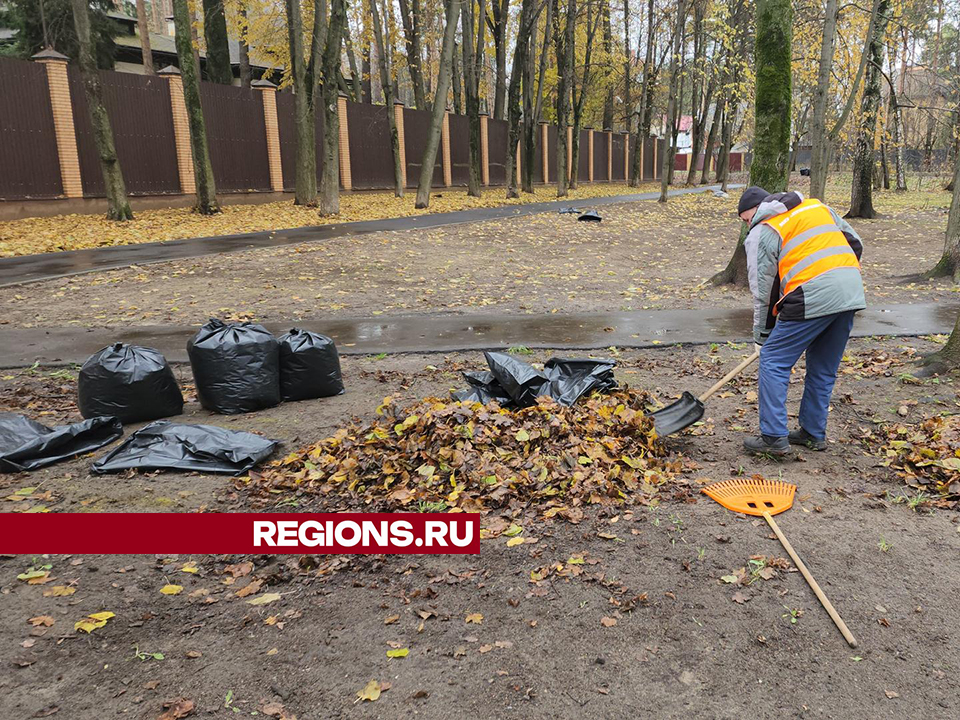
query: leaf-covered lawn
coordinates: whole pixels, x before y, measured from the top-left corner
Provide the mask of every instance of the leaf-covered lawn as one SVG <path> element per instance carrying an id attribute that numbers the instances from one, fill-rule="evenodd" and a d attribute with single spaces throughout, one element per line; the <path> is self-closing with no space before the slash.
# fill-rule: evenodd
<path id="1" fill-rule="evenodd" d="M 544 186 L 518 199 L 506 200 L 502 188 L 485 190 L 481 198 L 468 197 L 463 189 L 442 189 L 433 195 L 428 210 L 414 209 L 415 192 L 408 191 L 404 198 L 395 198 L 392 193 L 380 192 L 345 194 L 341 196 L 341 214 L 335 217 L 321 217 L 316 208 L 297 207 L 291 200 L 257 205 L 225 205 L 221 214 L 210 217 L 199 215 L 188 208 L 178 208 L 138 211 L 133 221 L 120 223 L 107 220 L 103 215 L 67 215 L 39 218 L 30 218 L 0 223 L 0 257 L 172 240 L 284 229 L 325 224 L 371 220 L 557 200 L 555 186 Z M 585 184 L 570 193 L 570 200 L 653 191 L 659 187 L 650 182 L 633 189 L 624 183 Z"/>

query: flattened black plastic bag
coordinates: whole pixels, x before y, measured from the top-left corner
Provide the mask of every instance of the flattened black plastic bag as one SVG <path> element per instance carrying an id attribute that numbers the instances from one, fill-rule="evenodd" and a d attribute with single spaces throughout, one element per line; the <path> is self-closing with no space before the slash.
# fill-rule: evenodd
<path id="1" fill-rule="evenodd" d="M 122 436 L 123 430 L 120 421 L 113 417 L 96 417 L 74 424 L 51 428 L 18 414 L 10 413 L 0 413 L 0 472 L 19 472 L 38 468 L 96 450 Z"/>
<path id="2" fill-rule="evenodd" d="M 281 396 L 284 401 L 294 401 L 326 397 L 342 394 L 344 389 L 338 352 L 334 341 L 329 337 L 297 328 L 293 328 L 279 339 L 280 385 Z"/>
<path id="3" fill-rule="evenodd" d="M 125 423 L 152 420 L 181 414 L 184 402 L 180 389 L 171 369 L 163 355 L 153 348 L 115 343 L 92 355 L 81 368 L 78 381 L 78 403 L 82 417 L 115 416 Z"/>
<path id="4" fill-rule="evenodd" d="M 162 420 L 154 422 L 135 432 L 115 449 L 93 464 L 92 470 L 99 474 L 122 471 L 127 469 L 152 470 L 166 469 L 212 473 L 243 474 L 266 458 L 277 448 L 278 442 L 250 433 L 206 425 L 191 425 Z"/>
<path id="5" fill-rule="evenodd" d="M 584 212 L 577 217 L 578 221 L 598 222 L 602 222 L 602 217 L 594 210 L 590 210 Z"/>
<path id="6" fill-rule="evenodd" d="M 466 372 L 462 374 L 471 387 L 454 393 L 455 400 L 486 403 L 494 399 L 503 407 L 527 407 L 536 403 L 536 397 L 547 396 L 566 406 L 573 405 L 582 395 L 595 391 L 606 392 L 617 387 L 613 372 L 616 362 L 609 360 L 552 358 L 546 362 L 542 373 L 523 361 L 506 354 L 486 352 L 485 356 L 491 372 Z"/>
<path id="7" fill-rule="evenodd" d="M 261 325 L 252 323 L 227 324 L 217 319 L 210 319 L 186 345 L 201 405 L 210 411 L 225 414 L 236 414 L 250 412 L 277 405 L 281 401 L 279 374 L 279 347 L 276 338 Z"/>

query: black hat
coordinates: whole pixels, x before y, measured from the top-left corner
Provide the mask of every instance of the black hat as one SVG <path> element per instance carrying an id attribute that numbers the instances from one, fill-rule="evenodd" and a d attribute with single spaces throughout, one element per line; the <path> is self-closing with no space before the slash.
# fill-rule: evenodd
<path id="1" fill-rule="evenodd" d="M 756 207 L 762 203 L 769 195 L 767 191 L 760 187 L 756 186 L 751 186 L 744 190 L 738 204 L 738 214 L 742 214 L 746 210 Z"/>

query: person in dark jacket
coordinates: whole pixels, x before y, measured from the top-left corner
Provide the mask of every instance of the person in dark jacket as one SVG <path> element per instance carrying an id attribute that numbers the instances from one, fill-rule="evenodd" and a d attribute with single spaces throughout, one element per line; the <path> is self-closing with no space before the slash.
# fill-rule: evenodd
<path id="1" fill-rule="evenodd" d="M 866 308 L 860 264 L 863 246 L 860 236 L 834 211 L 817 199 L 806 199 L 798 192 L 770 194 L 756 186 L 745 189 L 738 206 L 739 217 L 750 227 L 745 242 L 749 281 L 754 301 L 754 340 L 760 353 L 758 381 L 760 436 L 743 441 L 747 451 L 759 454 L 786 455 L 790 444 L 803 445 L 818 450 L 826 449 L 826 428 L 829 405 L 839 366 L 852 326 L 855 312 Z M 806 352 L 806 374 L 799 415 L 799 428 L 788 433 L 786 402 L 791 369 Z"/>

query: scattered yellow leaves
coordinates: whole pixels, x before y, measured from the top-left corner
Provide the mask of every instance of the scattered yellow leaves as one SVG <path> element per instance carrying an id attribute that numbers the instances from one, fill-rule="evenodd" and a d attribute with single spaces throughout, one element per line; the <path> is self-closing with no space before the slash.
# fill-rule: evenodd
<path id="1" fill-rule="evenodd" d="M 482 624 L 484 616 L 479 613 L 472 613 L 467 615 L 465 619 L 465 623 L 469 624 L 470 623 L 478 624 Z"/>
<path id="2" fill-rule="evenodd" d="M 167 595 L 177 595 L 181 593 L 183 589 L 183 587 L 179 585 L 172 584 L 168 584 L 159 590 L 161 593 Z"/>
<path id="3" fill-rule="evenodd" d="M 524 543 L 524 538 L 520 537 L 513 537 L 509 539 L 506 543 L 507 547 L 513 547 Z"/>
<path id="4" fill-rule="evenodd" d="M 115 617 L 115 613 L 107 611 L 104 612 L 94 613 L 75 623 L 75 631 L 81 631 L 91 633 L 96 629 L 104 627 L 109 619 Z"/>
<path id="5" fill-rule="evenodd" d="M 388 658 L 402 658 L 407 657 L 409 653 L 409 649 L 405 648 L 398 649 L 392 649 L 387 651 L 386 654 Z"/>
<path id="6" fill-rule="evenodd" d="M 374 701 L 378 700 L 381 694 L 381 686 L 379 681 L 375 679 L 371 679 L 361 690 L 356 693 L 359 701 Z"/>
<path id="7" fill-rule="evenodd" d="M 189 573 L 194 574 L 198 573 L 198 568 L 193 561 L 184 564 L 180 569 L 181 572 Z"/>
<path id="8" fill-rule="evenodd" d="M 72 595 L 76 592 L 76 588 L 65 586 L 52 586 L 51 588 L 43 592 L 43 597 L 64 597 Z"/>
<path id="9" fill-rule="evenodd" d="M 52 616 L 44 615 L 42 616 L 38 616 L 28 619 L 28 622 L 35 627 L 42 626 L 46 627 L 50 627 L 55 624 L 55 620 Z"/>
<path id="10" fill-rule="evenodd" d="M 266 605 L 280 599 L 281 595 L 278 593 L 265 593 L 265 594 L 255 597 L 247 601 L 248 604 L 256 606 Z"/>

